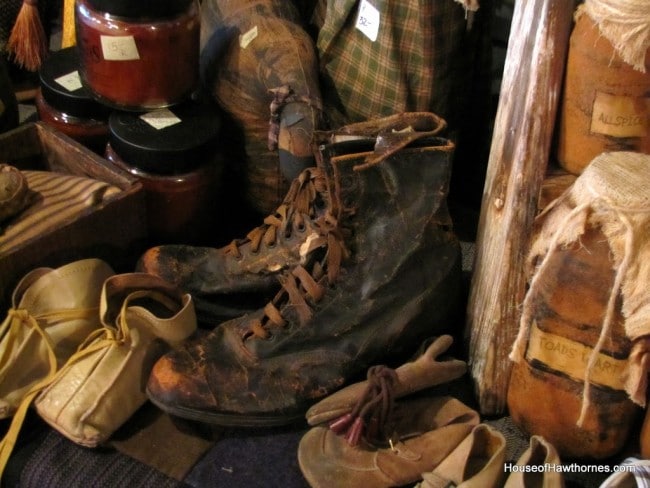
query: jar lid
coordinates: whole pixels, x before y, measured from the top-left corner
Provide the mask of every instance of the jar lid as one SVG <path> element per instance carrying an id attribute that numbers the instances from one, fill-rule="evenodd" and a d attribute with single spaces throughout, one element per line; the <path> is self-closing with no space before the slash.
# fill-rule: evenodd
<path id="1" fill-rule="evenodd" d="M 82 84 L 79 74 L 79 56 L 77 48 L 73 46 L 54 52 L 43 62 L 39 71 L 39 82 L 42 95 L 45 101 L 56 110 L 75 117 L 107 120 L 111 110 L 95 100 L 88 89 Z"/>
<path id="2" fill-rule="evenodd" d="M 217 108 L 213 105 L 191 101 L 176 106 L 144 113 L 124 112 L 118 111 L 112 113 L 109 120 L 110 144 L 114 151 L 125 163 L 148 172 L 160 174 L 176 174 L 186 172 L 203 164 L 207 153 L 214 148 L 221 125 L 221 119 Z"/>
<path id="3" fill-rule="evenodd" d="M 196 0 L 92 0 L 87 0 L 88 5 L 95 10 L 120 17 L 150 19 L 157 19 L 174 16 L 185 11 Z"/>

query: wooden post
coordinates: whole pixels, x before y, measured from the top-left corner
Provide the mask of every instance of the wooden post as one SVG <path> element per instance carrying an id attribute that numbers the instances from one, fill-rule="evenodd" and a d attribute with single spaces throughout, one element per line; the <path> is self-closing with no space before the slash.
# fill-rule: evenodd
<path id="1" fill-rule="evenodd" d="M 466 333 L 469 345 L 468 363 L 482 414 L 500 414 L 505 411 L 507 389 L 511 367 L 508 356 L 519 326 L 520 307 L 525 293 L 524 261 L 526 256 L 530 229 L 536 213 L 540 188 L 547 168 L 575 5 L 573 0 L 520 0 L 515 4 L 502 81 L 501 94 L 496 116 L 477 233 L 476 254 L 468 304 Z"/>

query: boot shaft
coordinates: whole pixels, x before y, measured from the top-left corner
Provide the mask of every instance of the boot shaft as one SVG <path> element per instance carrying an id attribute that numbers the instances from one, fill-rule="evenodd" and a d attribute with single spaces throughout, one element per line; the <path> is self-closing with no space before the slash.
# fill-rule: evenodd
<path id="1" fill-rule="evenodd" d="M 339 342 L 354 357 L 356 362 L 363 365 L 383 348 L 405 353 L 412 345 L 433 334 L 440 333 L 457 302 L 460 279 L 459 243 L 452 229 L 446 201 L 450 175 L 453 144 L 443 138 L 428 138 L 421 140 L 381 161 L 368 166 L 363 164 L 373 154 L 374 140 L 348 141 L 323 147 L 319 164 L 328 177 L 330 204 L 328 211 L 336 225 L 335 233 L 346 252 L 337 277 L 332 280 L 327 258 L 333 246 L 328 245 L 314 251 L 310 258 L 326 268 L 327 279 L 320 279 L 324 295 L 317 300 L 309 296 L 306 301 L 312 310 L 308 321 L 301 317 L 294 299 L 279 308 L 288 323 L 292 324 L 290 331 L 273 341 L 254 341 L 247 346 L 262 358 L 296 351 L 296 344 L 322 345 L 325 336 L 340 337 Z M 374 341 L 368 340 L 379 333 L 383 336 Z"/>
<path id="2" fill-rule="evenodd" d="M 447 197 L 451 174 L 454 145 L 444 138 L 431 137 L 421 139 L 394 154 L 368 165 L 367 161 L 375 156 L 375 139 L 369 139 L 340 142 L 321 147 L 320 167 L 329 177 L 330 211 L 335 217 L 340 226 L 355 266 L 361 266 L 363 275 L 367 277 L 382 271 L 393 275 L 398 269 L 437 245 L 456 242 L 447 205 Z"/>

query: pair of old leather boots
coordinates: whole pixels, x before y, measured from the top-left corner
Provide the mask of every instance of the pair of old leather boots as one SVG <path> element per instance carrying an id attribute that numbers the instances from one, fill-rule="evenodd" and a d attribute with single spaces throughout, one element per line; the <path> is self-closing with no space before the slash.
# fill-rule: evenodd
<path id="1" fill-rule="evenodd" d="M 450 382 L 462 376 L 466 370 L 466 364 L 461 360 L 441 357 L 453 343 L 451 336 L 441 336 L 433 341 L 420 356 L 394 369 L 379 365 L 369 368 L 366 380 L 348 386 L 323 399 L 307 411 L 306 418 L 311 428 L 301 439 L 298 449 L 298 461 L 304 477 L 313 488 L 336 486 L 372 488 L 385 488 L 393 486 L 411 486 L 417 482 L 416 488 L 446 488 L 453 486 L 468 488 L 519 488 L 534 487 L 555 488 L 564 486 L 558 453 L 553 446 L 540 436 L 532 436 L 528 447 L 514 464 L 506 462 L 507 443 L 503 434 L 493 427 L 480 421 L 478 413 L 457 399 L 433 388 Z"/>
<path id="2" fill-rule="evenodd" d="M 11 418 L 11 424 L 0 444 L 0 477 L 8 461 L 28 410 L 33 405 L 41 418 L 69 439 L 84 446 L 95 447 L 109 438 L 147 399 L 144 389 L 151 363 L 171 345 L 180 343 L 196 330 L 196 320 L 191 296 L 158 277 L 143 273 L 115 274 L 108 264 L 98 259 L 84 259 L 56 268 L 36 268 L 24 276 L 14 290 L 11 307 L 0 329 L 0 418 Z"/>
<path id="3" fill-rule="evenodd" d="M 334 133 L 318 134 L 317 166 L 306 170 L 296 179 L 279 210 L 245 238 L 222 249 L 169 246 L 154 247 L 141 258 L 140 269 L 172 281 L 195 297 L 203 318 L 215 310 L 210 306 L 240 291 L 263 291 L 271 298 L 257 309 L 219 324 L 216 316 L 211 333 L 164 356 L 154 367 L 147 387 L 150 400 L 172 415 L 215 424 L 243 426 L 278 425 L 301 419 L 309 406 L 359 376 L 374 362 L 397 362 L 415 350 L 424 338 L 451 330 L 460 290 L 460 247 L 453 230 L 446 203 L 454 145 L 438 135 L 446 123 L 432 113 L 410 113 L 345 127 Z"/>

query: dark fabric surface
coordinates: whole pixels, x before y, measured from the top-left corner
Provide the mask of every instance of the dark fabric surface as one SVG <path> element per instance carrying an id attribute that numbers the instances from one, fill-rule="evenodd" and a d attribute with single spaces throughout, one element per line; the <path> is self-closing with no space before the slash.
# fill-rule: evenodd
<path id="1" fill-rule="evenodd" d="M 308 488 L 297 461 L 298 444 L 309 428 L 306 423 L 266 429 L 222 429 L 199 424 L 184 426 L 185 439 L 177 444 L 167 443 L 164 448 L 170 451 L 165 453 L 156 452 L 154 458 L 159 461 L 164 458 L 172 462 L 176 459 L 188 470 L 188 460 L 185 452 L 194 432 L 197 443 L 204 445 L 208 429 L 215 440 L 180 483 L 153 467 L 111 447 L 91 449 L 77 445 L 49 428 L 34 412 L 30 412 L 2 481 L 2 487 L 40 488 L 79 487 L 108 488 L 121 487 L 202 488 L 206 487 L 250 488 L 261 487 Z M 507 442 L 506 461 L 515 463 L 529 445 L 529 437 L 513 423 L 510 417 L 482 419 L 504 434 Z M 466 377 L 416 394 L 422 396 L 452 395 L 474 408 L 471 381 Z M 606 479 L 605 473 L 565 473 L 566 488 L 596 488 Z M 579 464 L 618 464 L 624 457 L 635 454 L 628 449 L 615 459 L 604 461 L 580 461 Z M 143 441 L 140 452 L 160 448 L 145 439 L 159 436 L 149 434 Z M 575 461 L 562 459 L 564 465 Z M 132 425 L 131 430 L 138 430 Z"/>
<path id="2" fill-rule="evenodd" d="M 293 427 L 295 428 L 258 431 L 233 431 L 224 433 L 223 437 L 190 472 L 184 481 L 189 485 L 197 488 L 210 487 L 231 487 L 301 488 L 309 486 L 303 478 L 297 462 L 297 450 L 300 439 L 306 431 L 307 427 Z"/>
<path id="3" fill-rule="evenodd" d="M 105 448 L 91 449 L 85 448 L 70 441 L 55 431 L 43 425 L 36 427 L 36 436 L 33 430 L 29 443 L 22 444 L 21 449 L 15 452 L 9 464 L 2 484 L 3 488 L 16 487 L 77 487 L 81 488 L 94 487 L 143 487 L 180 488 L 187 486 L 150 467 L 112 449 Z"/>
<path id="4" fill-rule="evenodd" d="M 39 488 L 80 487 L 108 488 L 119 487 L 201 488 L 213 487 L 245 488 L 308 488 L 297 462 L 298 443 L 309 427 L 305 425 L 259 430 L 226 430 L 221 433 L 221 437 L 194 466 L 182 482 L 178 482 L 155 469 L 111 448 L 89 449 L 76 445 L 48 427 L 37 419 L 33 418 L 28 423 L 29 427 L 21 436 L 21 441 L 10 461 L 2 483 L 3 487 Z M 504 434 L 507 441 L 506 461 L 515 463 L 528 446 L 528 437 L 507 417 L 484 421 Z M 571 473 L 564 475 L 568 488 L 596 488 L 607 476 L 603 474 L 591 473 Z M 463 385 L 448 392 L 464 396 Z"/>

